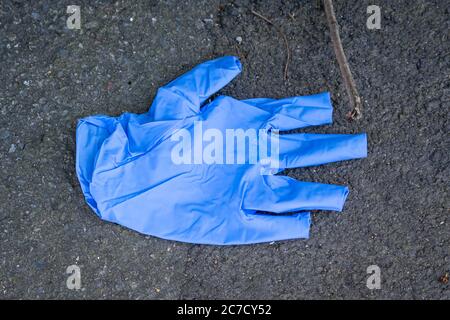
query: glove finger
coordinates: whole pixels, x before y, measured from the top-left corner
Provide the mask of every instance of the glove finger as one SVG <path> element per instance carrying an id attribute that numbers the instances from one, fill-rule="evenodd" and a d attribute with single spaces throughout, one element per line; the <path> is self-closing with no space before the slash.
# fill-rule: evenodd
<path id="1" fill-rule="evenodd" d="M 306 210 L 326 210 L 341 211 L 348 193 L 348 188 L 344 186 L 316 183 L 298 181 L 286 176 L 272 176 L 260 176 L 257 182 L 250 184 L 245 194 L 243 204 L 243 208 L 249 210 L 274 212 L 275 213 L 282 213 Z"/>
<path id="2" fill-rule="evenodd" d="M 312 166 L 337 161 L 359 158 L 363 158 L 367 156 L 367 138 L 366 134 L 286 134 L 279 136 L 279 162 L 281 168 L 288 168 Z"/>
<path id="3" fill-rule="evenodd" d="M 309 126 L 327 124 L 332 122 L 332 107 L 330 98 L 330 94 L 328 92 L 319 94 L 307 96 L 301 96 L 279 99 L 272 99 L 262 98 L 243 100 L 243 102 L 264 110 L 273 114 L 273 116 L 268 120 L 268 125 L 276 129 L 282 130 L 290 130 Z"/>
<path id="4" fill-rule="evenodd" d="M 241 64 L 237 57 L 229 56 L 220 58 L 203 63 L 159 89 L 154 101 L 153 102 L 149 112 L 154 120 L 167 120 L 180 119 L 197 114 L 199 112 L 201 104 L 210 96 L 226 85 L 236 76 L 241 72 Z"/>
<path id="5" fill-rule="evenodd" d="M 233 244 L 245 244 L 267 242 L 290 239 L 305 238 L 309 238 L 310 222 L 310 212 L 303 212 L 285 216 L 262 214 L 253 212 L 251 213 L 246 213 L 242 219 L 243 228 L 236 239 L 233 240 Z"/>

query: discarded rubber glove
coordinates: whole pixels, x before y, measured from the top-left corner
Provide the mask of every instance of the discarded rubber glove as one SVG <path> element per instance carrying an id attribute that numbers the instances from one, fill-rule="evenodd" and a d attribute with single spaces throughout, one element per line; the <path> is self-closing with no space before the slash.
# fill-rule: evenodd
<path id="1" fill-rule="evenodd" d="M 367 156 L 366 134 L 277 134 L 277 130 L 289 130 L 332 122 L 332 109 L 329 93 L 281 99 L 252 99 L 240 101 L 228 96 L 220 96 L 205 105 L 206 100 L 240 73 L 241 65 L 237 57 L 227 56 L 201 64 L 160 89 L 148 113 L 138 115 L 126 113 L 118 117 L 100 115 L 83 118 L 78 122 L 76 137 L 76 171 L 87 203 L 102 219 L 116 223 L 146 234 L 168 239 L 193 243 L 214 244 L 244 244 L 309 237 L 310 213 L 301 211 L 317 209 L 341 211 L 348 193 L 348 187 L 297 181 L 286 176 L 272 175 L 286 168 L 302 167 Z M 255 144 L 258 150 L 255 156 Z"/>

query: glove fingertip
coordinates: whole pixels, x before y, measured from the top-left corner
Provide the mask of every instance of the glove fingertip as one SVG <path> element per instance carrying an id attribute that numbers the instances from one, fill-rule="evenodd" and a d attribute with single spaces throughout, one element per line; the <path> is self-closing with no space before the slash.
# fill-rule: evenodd
<path id="1" fill-rule="evenodd" d="M 343 208 L 349 193 L 349 188 L 345 186 L 343 187 L 341 187 L 341 192 L 340 197 L 337 199 L 336 208 L 337 206 L 336 211 L 341 212 L 342 212 Z"/>

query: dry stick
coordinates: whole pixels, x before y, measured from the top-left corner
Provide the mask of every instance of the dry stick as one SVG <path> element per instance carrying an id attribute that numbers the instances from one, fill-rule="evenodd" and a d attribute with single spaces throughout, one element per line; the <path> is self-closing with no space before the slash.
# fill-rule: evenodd
<path id="1" fill-rule="evenodd" d="M 288 40 L 286 36 L 280 28 L 275 25 L 272 21 L 259 13 L 251 9 L 251 13 L 258 17 L 262 19 L 266 22 L 274 27 L 281 36 L 283 38 L 286 49 L 286 61 L 284 71 L 284 80 L 287 80 L 288 76 L 288 68 L 290 60 L 290 50 Z"/>
<path id="2" fill-rule="evenodd" d="M 330 30 L 330 34 L 333 46 L 347 92 L 348 93 L 352 109 L 346 116 L 351 120 L 357 119 L 361 118 L 362 114 L 361 110 L 362 106 L 362 102 L 356 87 L 355 82 L 353 77 L 346 57 L 344 52 L 339 33 L 339 26 L 337 22 L 333 6 L 332 0 L 324 0 L 324 6 Z"/>

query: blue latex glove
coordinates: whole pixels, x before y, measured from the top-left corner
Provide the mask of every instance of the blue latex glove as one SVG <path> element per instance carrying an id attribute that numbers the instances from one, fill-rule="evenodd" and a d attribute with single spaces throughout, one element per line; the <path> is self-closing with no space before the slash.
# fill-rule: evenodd
<path id="1" fill-rule="evenodd" d="M 267 172 L 267 166 L 259 155 L 256 163 L 232 164 L 195 164 L 203 155 L 194 149 L 191 163 L 174 163 L 174 152 L 182 140 L 173 137 L 187 132 L 195 136 L 196 124 L 201 123 L 203 132 L 213 129 L 226 136 L 226 129 L 268 129 L 267 139 L 279 138 L 279 167 L 271 171 L 276 173 L 288 168 L 318 165 L 328 162 L 367 157 L 366 135 L 326 134 L 272 134 L 274 129 L 287 130 L 332 123 L 332 109 L 329 93 L 281 99 L 259 99 L 239 100 L 226 96 L 221 96 L 203 106 L 206 100 L 241 72 L 241 64 L 237 58 L 228 56 L 203 63 L 160 89 L 148 113 L 138 115 L 126 113 L 118 117 L 99 115 L 81 119 L 78 124 L 76 138 L 77 146 L 76 171 L 87 203 L 101 218 L 146 234 L 168 239 L 194 243 L 213 244 L 244 244 L 309 237 L 310 213 L 302 211 L 315 209 L 341 211 L 348 193 L 348 187 L 297 181 L 286 176 L 261 174 Z M 197 137 L 191 144 L 199 146 Z M 199 142 L 202 148 L 210 142 Z M 287 212 L 298 212 L 290 215 L 279 215 Z M 264 215 L 261 211 L 274 213 Z"/>

